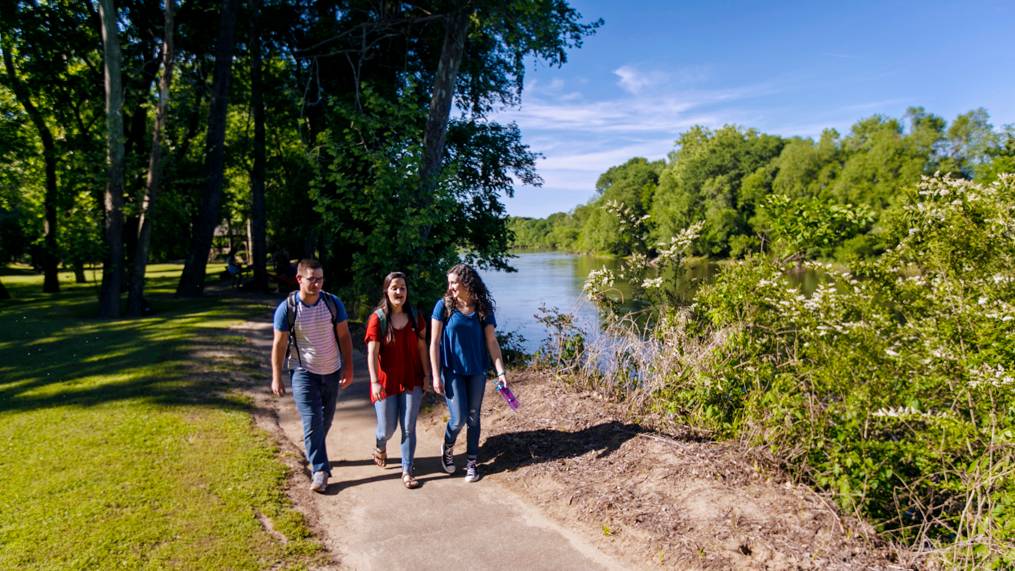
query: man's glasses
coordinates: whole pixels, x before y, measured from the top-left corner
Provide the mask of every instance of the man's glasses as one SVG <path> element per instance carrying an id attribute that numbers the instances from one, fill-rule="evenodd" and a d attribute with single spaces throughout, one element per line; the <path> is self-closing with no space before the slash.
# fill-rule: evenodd
<path id="1" fill-rule="evenodd" d="M 324 279 L 323 277 L 311 277 L 299 276 L 303 279 L 301 280 L 314 284 L 318 284 L 323 283 Z"/>

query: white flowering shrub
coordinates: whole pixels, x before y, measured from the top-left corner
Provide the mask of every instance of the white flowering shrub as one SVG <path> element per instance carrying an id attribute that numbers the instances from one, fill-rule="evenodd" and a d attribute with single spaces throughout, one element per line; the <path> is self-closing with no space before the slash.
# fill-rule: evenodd
<path id="1" fill-rule="evenodd" d="M 693 320 L 703 335 L 728 332 L 706 366 L 681 370 L 659 391 L 655 405 L 698 427 L 766 446 L 821 487 L 834 492 L 844 508 L 860 511 L 897 539 L 910 542 L 956 566 L 1011 568 L 1015 560 L 1015 322 L 1015 178 L 1008 176 L 991 185 L 941 178 L 925 179 L 910 200 L 888 220 L 891 248 L 881 255 L 843 270 L 824 266 L 825 281 L 808 297 L 793 287 L 784 276 L 787 269 L 761 256 L 728 266 L 714 284 L 703 289 L 696 298 Z"/>
<path id="2" fill-rule="evenodd" d="M 915 546 L 920 555 L 953 568 L 1015 568 L 1015 177 L 1008 175 L 989 185 L 944 178 L 928 178 L 882 221 L 886 252 L 844 267 L 793 257 L 756 256 L 725 265 L 715 283 L 700 289 L 690 308 L 668 307 L 661 267 L 678 262 L 697 232 L 693 228 L 670 248 L 660 244 L 659 257 L 625 265 L 619 273 L 595 272 L 586 284 L 587 296 L 610 309 L 610 291 L 621 273 L 661 309 L 650 332 L 639 331 L 632 320 L 608 320 L 604 345 L 587 344 L 568 354 L 569 372 L 587 387 L 627 400 L 642 418 L 653 417 L 766 447 L 804 478 L 835 495 L 843 509 L 864 515 L 893 540 Z M 815 291 L 805 295 L 786 275 L 802 266 L 824 276 Z"/>

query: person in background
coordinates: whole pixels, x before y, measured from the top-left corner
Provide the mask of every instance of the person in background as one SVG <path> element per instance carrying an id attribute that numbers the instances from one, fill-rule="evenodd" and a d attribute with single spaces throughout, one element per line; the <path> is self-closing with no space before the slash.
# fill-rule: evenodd
<path id="1" fill-rule="evenodd" d="M 405 275 L 400 272 L 391 272 L 383 281 L 381 300 L 367 321 L 365 340 L 368 352 L 367 361 L 371 384 L 371 400 L 374 405 L 377 421 L 376 440 L 372 458 L 379 467 L 384 468 L 387 460 L 386 443 L 394 433 L 396 424 L 401 426 L 401 464 L 403 485 L 410 490 L 420 486 L 414 475 L 413 464 L 416 446 L 416 423 L 425 384 L 430 375 L 430 367 L 425 340 L 426 333 L 424 316 L 416 311 L 410 300 Z"/>
<path id="2" fill-rule="evenodd" d="M 298 263 L 296 279 L 300 289 L 290 294 L 277 308 L 274 315 L 274 338 L 271 355 L 272 375 L 271 389 L 274 395 L 283 396 L 286 391 L 281 377 L 283 360 L 287 358 L 294 400 L 302 421 L 306 456 L 311 468 L 311 490 L 320 493 L 326 492 L 331 469 L 326 447 L 326 437 L 333 419 L 340 389 L 348 388 L 353 379 L 352 346 L 345 307 L 337 297 L 322 290 L 324 277 L 322 265 L 315 259 L 304 259 Z"/>
<path id="3" fill-rule="evenodd" d="M 480 416 L 486 381 L 486 371 L 492 359 L 497 378 L 507 384 L 506 374 L 500 347 L 496 337 L 495 302 L 477 272 L 466 264 L 457 264 L 447 274 L 448 288 L 443 298 L 437 301 L 431 317 L 432 332 L 430 350 L 433 386 L 436 393 L 445 395 L 449 416 L 441 448 L 441 464 L 446 473 L 453 474 L 456 470 L 452 448 L 464 423 L 467 427 L 466 450 L 466 482 L 478 481 L 478 453 L 481 425 Z"/>

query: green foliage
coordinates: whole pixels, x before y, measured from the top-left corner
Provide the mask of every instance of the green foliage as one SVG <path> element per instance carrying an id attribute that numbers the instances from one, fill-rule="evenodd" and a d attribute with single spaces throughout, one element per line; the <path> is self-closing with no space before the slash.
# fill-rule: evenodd
<path id="1" fill-rule="evenodd" d="M 835 204 L 829 205 L 815 198 L 800 198 L 792 199 L 785 195 L 774 194 L 768 196 L 762 204 L 768 224 L 768 230 L 774 242 L 773 250 L 787 257 L 802 258 L 829 257 L 835 247 L 870 227 L 874 217 L 866 208 Z"/>
<path id="2" fill-rule="evenodd" d="M 61 242 L 64 246 L 64 258 L 66 262 L 76 267 L 82 267 L 86 264 L 92 264 L 101 262 L 103 253 L 102 244 L 102 230 L 101 211 L 95 207 L 93 198 L 89 193 L 79 192 L 74 198 L 73 207 L 67 211 L 66 223 L 61 227 Z"/>
<path id="3" fill-rule="evenodd" d="M 859 510 L 898 540 L 943 546 L 945 559 L 990 567 L 1006 567 L 1015 553 L 1010 523 L 1015 494 L 1009 475 L 1015 467 L 1015 384 L 1012 380 L 1015 343 L 1011 321 L 1015 319 L 1015 178 L 1008 177 L 990 186 L 952 179 L 930 179 L 910 194 L 885 223 L 892 248 L 881 255 L 843 270 L 820 265 L 827 279 L 809 297 L 787 283 L 785 272 L 792 270 L 759 255 L 728 266 L 714 284 L 702 290 L 693 309 L 696 327 L 709 341 L 708 357 L 672 374 L 658 394 L 657 407 L 702 429 L 764 445 L 821 487 L 833 491 L 843 508 Z"/>
<path id="4" fill-rule="evenodd" d="M 526 338 L 516 331 L 497 331 L 496 336 L 501 349 L 503 359 L 506 366 L 510 368 L 522 367 L 526 365 L 531 356 L 526 352 L 525 348 Z"/>
<path id="5" fill-rule="evenodd" d="M 580 367 L 585 356 L 585 349 L 588 333 L 578 326 L 573 315 L 561 312 L 558 308 L 551 308 L 541 305 L 535 318 L 546 328 L 547 334 L 535 356 L 535 364 L 545 366 L 552 365 L 558 370 L 566 371 L 575 367 Z"/>
<path id="6" fill-rule="evenodd" d="M 986 110 L 978 109 L 960 115 L 950 124 L 919 107 L 908 109 L 903 120 L 874 116 L 858 121 L 845 136 L 829 128 L 816 141 L 804 138 L 785 139 L 728 125 L 715 131 L 696 126 L 680 136 L 666 163 L 651 163 L 639 157 L 609 169 L 598 180 L 596 197 L 569 213 L 556 213 L 544 220 L 514 221 L 515 247 L 526 249 L 553 249 L 624 256 L 639 252 L 651 255 L 663 243 L 694 222 L 703 222 L 701 239 L 696 242 L 695 252 L 712 257 L 741 258 L 774 246 L 782 254 L 841 261 L 871 258 L 888 247 L 887 227 L 882 222 L 899 204 L 901 190 L 915 188 L 922 177 L 938 173 L 988 182 L 1015 168 L 1015 145 L 1010 126 L 997 133 L 990 124 Z M 797 217 L 786 216 L 787 209 L 797 212 Z"/>
<path id="7" fill-rule="evenodd" d="M 677 149 L 671 156 L 670 162 L 662 172 L 652 205 L 651 216 L 655 241 L 666 242 L 681 230 L 700 220 L 705 221 L 701 239 L 697 245 L 701 253 L 724 256 L 729 253 L 728 239 L 733 235 L 750 233 L 747 224 L 756 205 L 744 201 L 740 191 L 742 180 L 779 155 L 784 143 L 781 138 L 731 126 L 714 131 L 696 126 L 677 139 Z"/>

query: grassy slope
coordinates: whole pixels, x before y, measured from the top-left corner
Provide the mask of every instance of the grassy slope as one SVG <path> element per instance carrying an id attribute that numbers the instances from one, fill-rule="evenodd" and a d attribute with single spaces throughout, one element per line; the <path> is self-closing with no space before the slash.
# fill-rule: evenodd
<path id="1" fill-rule="evenodd" d="M 196 375 L 190 351 L 215 343 L 243 343 L 237 337 L 210 338 L 238 320 L 264 314 L 264 309 L 248 302 L 182 301 L 170 297 L 180 267 L 156 266 L 150 270 L 149 294 L 157 314 L 140 320 L 100 321 L 91 316 L 96 312 L 96 284 L 75 286 L 70 275 L 61 275 L 62 294 L 41 294 L 41 277 L 12 270 L 2 278 L 15 299 L 0 306 L 0 567 L 79 568 L 137 567 L 230 568 L 301 567 L 314 562 L 321 552 L 300 516 L 290 506 L 284 492 L 286 470 L 269 438 L 254 427 L 249 401 L 229 387 L 228 376 Z M 282 542 L 264 531 L 256 515 L 267 516 L 288 541 Z"/>

